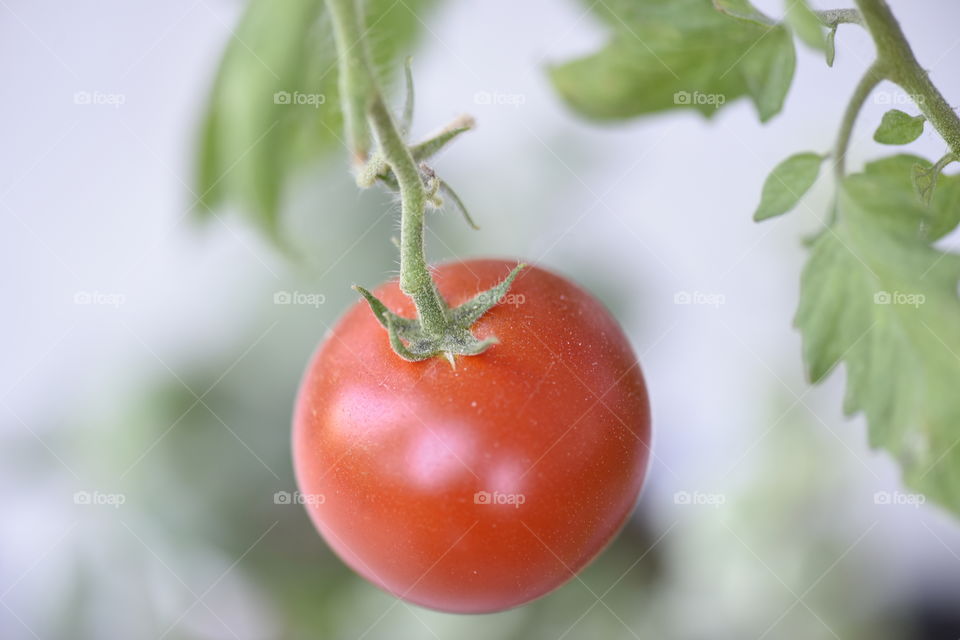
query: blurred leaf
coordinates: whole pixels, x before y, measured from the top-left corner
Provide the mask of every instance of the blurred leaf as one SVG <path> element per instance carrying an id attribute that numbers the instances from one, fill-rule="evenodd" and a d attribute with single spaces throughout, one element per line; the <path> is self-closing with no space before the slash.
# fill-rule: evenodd
<path id="1" fill-rule="evenodd" d="M 815 182 L 824 157 L 811 151 L 792 155 L 776 166 L 766 179 L 762 189 L 761 201 L 753 217 L 756 222 L 786 213 L 792 209 Z"/>
<path id="2" fill-rule="evenodd" d="M 958 177 L 945 178 L 950 187 L 937 191 L 929 210 L 918 202 L 911 185 L 910 168 L 920 159 L 910 156 L 895 156 L 868 165 L 865 172 L 844 179 L 839 195 L 839 222 L 816 240 L 802 277 L 801 298 L 795 322 L 804 336 L 804 355 L 810 378 L 819 383 L 843 360 L 847 370 L 846 414 L 863 411 L 868 419 L 871 445 L 889 450 L 901 463 L 906 483 L 960 514 L 960 423 L 960 395 L 956 391 L 960 373 L 960 301 L 956 292 L 960 275 L 960 256 L 935 249 L 929 243 L 957 225 Z"/>
<path id="3" fill-rule="evenodd" d="M 275 233 L 282 178 L 289 162 L 281 151 L 288 146 L 291 133 L 302 125 L 310 112 L 298 105 L 277 103 L 286 91 L 292 102 L 292 91 L 324 93 L 324 86 L 309 81 L 305 76 L 310 35 L 318 30 L 318 18 L 323 6 L 322 0 L 291 0 L 278 5 L 264 0 L 252 0 L 229 42 L 217 76 L 205 119 L 201 142 L 201 157 L 197 188 L 203 214 L 227 201 L 232 201 L 250 212 L 265 230 Z"/>
<path id="4" fill-rule="evenodd" d="M 226 47 L 202 123 L 196 190 L 198 214 L 205 215 L 224 204 L 236 204 L 262 229 L 277 240 L 284 187 L 295 171 L 331 149 L 339 148 L 343 137 L 337 85 L 336 51 L 322 0 L 289 0 L 279 3 L 266 0 L 252 0 Z M 434 0 L 411 0 L 402 4 L 386 0 L 371 0 L 366 2 L 368 37 L 375 68 L 388 75 L 401 66 L 399 60 L 407 53 L 422 26 L 417 15 L 434 4 Z"/>
<path id="5" fill-rule="evenodd" d="M 828 52 L 827 32 L 823 24 L 810 7 L 806 0 L 787 0 L 787 7 L 786 20 L 800 40 L 813 49 L 824 52 Z M 832 65 L 832 61 L 828 60 L 828 65 Z"/>
<path id="6" fill-rule="evenodd" d="M 728 0 L 718 3 L 730 16 L 716 10 L 709 0 L 614 0 L 591 5 L 612 31 L 608 43 L 598 53 L 551 68 L 549 72 L 555 88 L 571 107 L 586 117 L 602 120 L 621 119 L 677 108 L 693 107 L 709 118 L 722 106 L 742 96 L 749 96 L 755 105 L 761 120 L 766 121 L 780 111 L 791 82 L 795 65 L 795 51 L 791 36 L 783 26 L 774 25 L 747 2 Z"/>
<path id="7" fill-rule="evenodd" d="M 766 26 L 776 25 L 775 21 L 757 9 L 747 0 L 712 0 L 715 8 L 725 14 L 734 17 Z"/>
<path id="8" fill-rule="evenodd" d="M 912 116 L 895 108 L 884 113 L 880 124 L 873 136 L 875 141 L 883 144 L 894 145 L 906 144 L 915 140 L 922 134 L 925 120 L 924 115 Z"/>

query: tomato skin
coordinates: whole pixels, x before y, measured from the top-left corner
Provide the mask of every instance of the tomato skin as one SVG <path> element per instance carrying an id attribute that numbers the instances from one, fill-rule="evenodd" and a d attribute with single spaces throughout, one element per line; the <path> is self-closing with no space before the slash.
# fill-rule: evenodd
<path id="1" fill-rule="evenodd" d="M 495 334 L 501 342 L 479 356 L 457 356 L 455 371 L 442 357 L 416 363 L 402 361 L 390 348 L 386 333 L 365 302 L 357 302 L 339 321 L 314 354 L 302 381 L 294 415 L 293 448 L 295 473 L 311 519 L 328 543 L 349 566 L 378 586 L 410 602 L 446 612 L 485 613 L 515 607 L 552 591 L 577 573 L 611 541 L 634 508 L 647 468 L 650 437 L 649 402 L 641 371 L 624 333 L 601 303 L 568 280 L 538 267 L 528 267 L 517 277 L 506 299 L 480 318 L 472 330 L 480 339 Z M 499 282 L 516 263 L 499 260 L 473 260 L 440 265 L 433 270 L 441 294 L 452 307 Z M 413 305 L 392 280 L 373 292 L 393 311 L 413 318 Z M 492 494 L 486 504 L 478 491 Z"/>

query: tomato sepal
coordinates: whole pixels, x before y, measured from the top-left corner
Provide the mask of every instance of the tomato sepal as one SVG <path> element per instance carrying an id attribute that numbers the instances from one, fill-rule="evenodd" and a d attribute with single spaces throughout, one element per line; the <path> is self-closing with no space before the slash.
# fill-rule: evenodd
<path id="1" fill-rule="evenodd" d="M 493 287 L 477 294 L 468 301 L 453 309 L 445 308 L 446 325 L 441 333 L 435 334 L 426 331 L 419 319 L 406 318 L 395 313 L 368 290 L 359 286 L 353 286 L 365 299 L 380 324 L 387 330 L 391 347 L 398 356 L 407 361 L 416 362 L 439 356 L 445 357 L 455 369 L 455 355 L 478 355 L 499 342 L 495 335 L 480 339 L 473 335 L 470 328 L 479 318 L 502 300 L 518 275 L 527 265 L 521 262 L 499 283 Z"/>
<path id="2" fill-rule="evenodd" d="M 456 325 L 469 327 L 485 313 L 503 299 L 512 284 L 522 269 L 526 267 L 526 263 L 519 263 L 508 275 L 503 281 L 486 291 L 479 293 L 472 298 L 455 309 L 451 310 L 451 320 Z"/>

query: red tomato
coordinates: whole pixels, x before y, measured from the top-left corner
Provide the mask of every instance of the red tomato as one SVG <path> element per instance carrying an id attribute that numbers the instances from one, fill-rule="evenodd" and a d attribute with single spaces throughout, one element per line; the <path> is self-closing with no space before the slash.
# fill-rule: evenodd
<path id="1" fill-rule="evenodd" d="M 634 508 L 648 462 L 650 432 L 649 401 L 640 368 L 621 328 L 599 301 L 564 278 L 537 267 L 528 267 L 517 278 L 506 297 L 473 326 L 478 338 L 495 334 L 501 342 L 479 356 L 457 356 L 455 371 L 442 357 L 416 363 L 402 361 L 390 348 L 386 333 L 364 301 L 353 306 L 325 339 L 306 370 L 295 409 L 293 441 L 295 472 L 310 516 L 329 545 L 358 573 L 397 597 L 437 610 L 466 613 L 494 612 L 523 604 L 559 587 L 592 560 L 613 538 Z M 438 288 L 452 307 L 499 282 L 515 264 L 499 260 L 477 260 L 440 265 L 434 270 Z M 394 281 L 373 292 L 394 312 L 413 318 L 415 308 Z"/>

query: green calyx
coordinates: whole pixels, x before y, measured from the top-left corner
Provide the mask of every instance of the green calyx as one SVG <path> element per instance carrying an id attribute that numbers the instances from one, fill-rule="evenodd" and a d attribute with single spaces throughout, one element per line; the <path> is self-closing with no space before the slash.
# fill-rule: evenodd
<path id="1" fill-rule="evenodd" d="M 454 355 L 478 355 L 499 341 L 494 335 L 480 340 L 471 331 L 471 326 L 504 297 L 517 276 L 526 265 L 521 263 L 516 266 L 505 279 L 495 286 L 478 294 L 456 308 L 449 308 L 441 296 L 437 296 L 442 305 L 442 322 L 437 326 L 429 328 L 418 312 L 418 318 L 405 318 L 391 311 L 369 291 L 359 286 L 353 287 L 365 298 L 378 321 L 388 332 L 391 347 L 403 359 L 409 361 L 419 361 L 442 355 L 455 367 Z"/>

